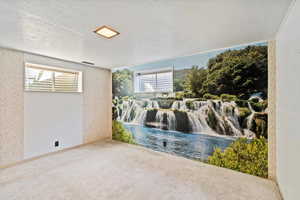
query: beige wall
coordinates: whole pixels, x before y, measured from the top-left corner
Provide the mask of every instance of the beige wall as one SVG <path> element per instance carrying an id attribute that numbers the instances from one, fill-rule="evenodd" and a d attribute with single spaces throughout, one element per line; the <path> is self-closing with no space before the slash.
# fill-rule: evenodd
<path id="1" fill-rule="evenodd" d="M 111 71 L 106 69 L 92 68 L 84 65 L 26 53 L 10 50 L 0 49 L 0 150 L 0 167 L 6 166 L 25 159 L 45 154 L 62 149 L 103 139 L 111 139 Z M 83 93 L 77 94 L 34 92 L 24 92 L 23 88 L 24 72 L 24 62 L 29 62 L 51 66 L 68 68 L 82 71 L 84 80 L 83 85 Z M 53 148 L 53 139 L 61 139 L 63 145 L 59 148 Z M 53 108 L 65 108 L 59 109 L 62 113 L 56 116 Z M 45 105 L 49 109 L 43 109 Z M 61 118 L 59 121 L 55 122 L 59 117 Z M 51 118 L 51 122 L 46 120 Z M 41 116 L 47 116 L 47 119 Z"/>
<path id="2" fill-rule="evenodd" d="M 275 180 L 276 180 L 276 42 L 274 41 L 269 41 L 268 44 L 268 105 L 268 158 L 268 174 L 270 179 Z"/>
<path id="3" fill-rule="evenodd" d="M 24 101 L 23 94 L 23 54 L 21 53 L 3 49 L 0 49 L 0 166 L 15 162 L 22 160 L 23 156 L 23 119 L 24 109 L 23 105 Z"/>
<path id="4" fill-rule="evenodd" d="M 111 92 L 111 72 L 107 70 L 92 69 L 86 71 L 84 77 L 84 86 L 83 111 L 83 121 L 84 137 L 83 139 L 84 143 L 89 143 L 89 142 L 105 138 L 111 138 L 111 122 L 112 118 L 110 113 L 112 108 L 110 102 L 112 101 Z M 95 87 L 96 84 L 99 87 Z"/>

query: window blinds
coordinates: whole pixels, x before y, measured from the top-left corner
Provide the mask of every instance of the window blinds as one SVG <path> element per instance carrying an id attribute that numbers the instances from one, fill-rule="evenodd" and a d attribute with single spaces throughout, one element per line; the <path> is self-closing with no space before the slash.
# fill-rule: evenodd
<path id="1" fill-rule="evenodd" d="M 28 63 L 25 67 L 25 91 L 34 91 L 57 92 L 81 92 L 82 88 L 81 83 L 81 72 L 73 71 L 69 71 L 64 69 L 60 69 L 33 65 L 28 65 Z"/>
<path id="2" fill-rule="evenodd" d="M 157 73 L 156 75 L 157 77 L 157 81 L 156 90 L 159 91 L 172 91 L 173 87 L 173 81 L 172 83 L 173 78 L 172 76 L 172 72 L 165 72 L 161 73 Z"/>
<path id="3" fill-rule="evenodd" d="M 166 72 L 157 72 L 153 73 L 137 74 L 135 80 L 136 81 L 135 86 L 135 91 L 138 92 L 171 92 L 173 88 L 173 76 L 172 71 L 168 71 Z"/>

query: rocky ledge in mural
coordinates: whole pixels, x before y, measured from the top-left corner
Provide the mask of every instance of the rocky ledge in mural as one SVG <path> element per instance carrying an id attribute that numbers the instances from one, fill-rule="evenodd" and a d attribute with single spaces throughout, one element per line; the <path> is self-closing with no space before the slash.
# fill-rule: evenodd
<path id="1" fill-rule="evenodd" d="M 137 99 L 120 100 L 116 99 L 115 102 L 117 103 L 116 110 L 117 120 L 124 122 L 142 125 L 147 127 L 158 128 L 165 130 L 174 130 L 186 133 L 195 133 L 208 134 L 220 136 L 227 136 L 252 138 L 262 136 L 267 137 L 267 115 L 266 111 L 267 103 L 258 96 L 256 96 L 247 101 L 238 100 L 234 101 L 229 101 L 223 98 L 223 100 L 210 100 L 186 99 L 182 100 L 170 99 L 171 98 L 165 99 L 161 98 L 156 100 L 147 99 L 135 100 Z"/>

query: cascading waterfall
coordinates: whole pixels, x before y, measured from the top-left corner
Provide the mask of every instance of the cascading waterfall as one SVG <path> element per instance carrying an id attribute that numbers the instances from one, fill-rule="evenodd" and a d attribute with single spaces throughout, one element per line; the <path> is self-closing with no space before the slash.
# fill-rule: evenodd
<path id="1" fill-rule="evenodd" d="M 173 130 L 177 129 L 176 128 L 176 118 L 174 112 L 169 110 L 158 110 L 156 114 L 155 119 L 156 122 L 158 127 L 162 129 Z"/>
<path id="2" fill-rule="evenodd" d="M 232 132 L 233 130 L 235 136 L 237 136 L 242 135 L 241 128 L 238 120 L 239 116 L 238 110 L 236 105 L 235 102 L 225 102 L 221 104 L 221 108 L 220 109 L 222 114 L 220 115 L 225 116 L 226 121 L 232 129 Z"/>
<path id="3" fill-rule="evenodd" d="M 206 132 L 208 133 L 213 132 L 207 123 L 207 119 L 208 107 L 207 101 L 195 101 L 194 100 L 193 105 L 195 109 L 192 111 L 188 112 L 188 116 L 192 125 L 192 131 L 195 132 Z"/>
<path id="4" fill-rule="evenodd" d="M 176 109 L 179 110 L 180 108 L 180 102 L 178 101 L 174 101 L 172 105 L 171 109 L 176 110 Z"/>
<path id="5" fill-rule="evenodd" d="M 176 128 L 176 119 L 175 115 L 173 111 L 168 111 L 166 112 L 167 116 L 167 123 L 168 121 L 167 126 L 168 130 L 175 130 Z"/>
<path id="6" fill-rule="evenodd" d="M 126 122 L 129 114 L 130 114 L 130 113 L 132 109 L 130 105 L 130 102 L 129 101 L 125 101 L 125 103 L 124 101 L 122 105 L 121 103 L 122 115 L 119 117 L 118 118 L 122 119 L 120 120 Z"/>
<path id="7" fill-rule="evenodd" d="M 174 101 L 172 105 L 171 109 L 176 110 L 184 110 L 184 111 L 188 110 L 186 105 L 186 101 Z"/>
<path id="8" fill-rule="evenodd" d="M 248 108 L 250 109 L 251 113 L 248 117 L 247 120 L 247 129 L 251 130 L 250 129 L 252 128 L 252 124 L 254 116 L 256 112 L 255 111 L 252 107 L 250 103 L 248 101 Z"/>
<path id="9" fill-rule="evenodd" d="M 188 113 L 187 116 L 188 114 L 188 118 L 191 125 L 192 132 L 199 132 L 203 131 L 201 121 L 201 119 L 197 117 L 198 116 L 193 113 Z"/>
<path id="10" fill-rule="evenodd" d="M 146 100 L 147 105 L 146 108 L 151 109 L 159 109 L 159 105 L 157 101 Z"/>
<path id="11" fill-rule="evenodd" d="M 143 124 L 145 118 L 146 112 L 146 110 L 141 107 L 140 104 L 142 102 L 140 102 L 133 100 L 129 100 L 131 101 L 126 101 L 124 102 L 122 108 L 121 106 L 122 111 L 122 115 L 121 117 L 117 117 L 121 119 L 121 121 L 127 122 L 131 122 L 136 123 Z"/>
<path id="12" fill-rule="evenodd" d="M 195 108 L 195 110 L 198 110 L 203 106 L 207 105 L 207 101 L 194 101 L 193 104 Z"/>
<path id="13" fill-rule="evenodd" d="M 163 129 L 164 127 L 163 119 L 163 115 L 164 113 L 162 111 L 158 110 L 155 117 L 155 121 L 156 121 L 158 125 L 157 124 L 158 127 Z"/>
<path id="14" fill-rule="evenodd" d="M 133 120 L 133 123 L 140 124 L 144 125 L 145 121 L 145 119 L 147 111 L 143 109 L 139 109 L 135 112 L 137 113 Z"/>
<path id="15" fill-rule="evenodd" d="M 151 124 L 151 127 L 156 127 L 161 129 L 174 130 L 178 129 L 176 123 L 186 120 L 190 128 L 186 131 L 196 133 L 202 133 L 220 135 L 227 135 L 239 137 L 253 137 L 253 133 L 250 131 L 255 112 L 248 102 L 248 106 L 251 113 L 246 120 L 247 124 L 247 128 L 243 129 L 240 124 L 239 119 L 239 110 L 235 102 L 223 102 L 219 100 L 196 101 L 192 101 L 192 107 L 187 105 L 187 100 L 178 101 L 174 101 L 168 110 L 160 108 L 158 101 L 146 99 L 144 100 L 132 100 L 124 101 L 120 107 L 120 112 L 118 109 L 118 120 L 125 122 L 143 125 Z M 182 112 L 186 117 L 182 119 L 174 112 Z M 148 122 L 150 113 L 154 121 Z"/>

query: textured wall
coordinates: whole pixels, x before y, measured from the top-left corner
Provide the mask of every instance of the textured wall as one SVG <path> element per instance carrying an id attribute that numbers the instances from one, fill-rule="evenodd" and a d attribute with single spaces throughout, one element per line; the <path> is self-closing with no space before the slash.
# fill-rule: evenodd
<path id="1" fill-rule="evenodd" d="M 23 159 L 23 126 L 24 114 L 23 81 L 23 54 L 21 53 L 3 49 L 0 49 L 0 166 L 15 162 Z"/>
<path id="2" fill-rule="evenodd" d="M 269 41 L 268 44 L 268 102 L 269 106 L 268 107 L 268 171 L 269 169 L 268 174 L 270 179 L 276 180 L 276 42 L 274 41 Z"/>
<path id="3" fill-rule="evenodd" d="M 86 143 L 100 139 L 111 138 L 111 123 L 112 119 L 111 114 L 111 102 L 112 98 L 111 93 L 111 71 L 107 70 L 97 69 L 90 68 L 89 70 L 85 71 L 84 75 L 83 87 L 84 91 L 83 104 L 83 133 L 84 131 L 83 139 L 84 143 Z"/>

